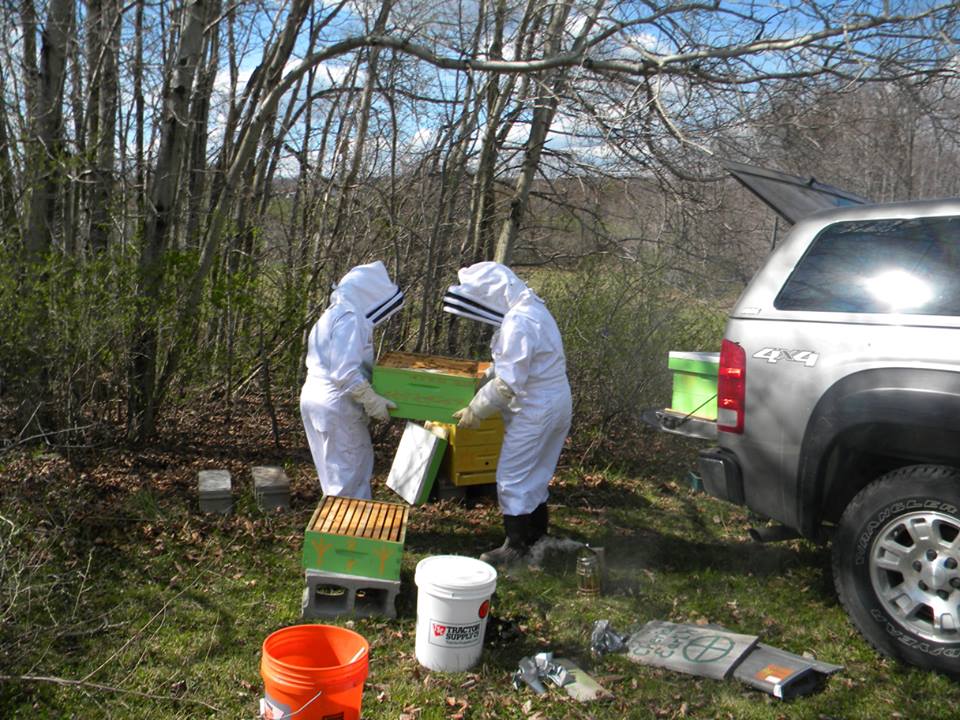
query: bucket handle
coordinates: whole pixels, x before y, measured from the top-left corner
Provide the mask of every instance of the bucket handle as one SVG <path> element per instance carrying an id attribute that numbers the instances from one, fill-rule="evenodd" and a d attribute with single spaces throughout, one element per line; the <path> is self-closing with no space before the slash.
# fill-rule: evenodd
<path id="1" fill-rule="evenodd" d="M 276 716 L 271 713 L 268 720 L 286 720 L 295 716 L 302 712 L 318 698 L 324 693 L 321 689 L 309 700 L 297 710 L 287 714 Z M 260 718 L 267 718 L 265 712 L 267 705 L 265 699 L 261 699 L 261 707 L 259 715 Z"/>
<path id="2" fill-rule="evenodd" d="M 300 714 L 323 694 L 323 690 L 319 690 L 318 692 L 297 710 L 287 714 L 283 715 L 278 718 L 271 718 L 271 720 L 286 720 Z M 366 651 L 366 647 L 361 647 L 357 652 L 346 664 L 350 664 L 358 660 Z M 264 717 L 264 705 L 262 702 L 261 707 L 260 717 Z"/>

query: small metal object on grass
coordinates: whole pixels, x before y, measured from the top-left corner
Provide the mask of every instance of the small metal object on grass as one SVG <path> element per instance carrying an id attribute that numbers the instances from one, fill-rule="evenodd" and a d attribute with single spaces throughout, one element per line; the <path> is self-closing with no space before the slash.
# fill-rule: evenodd
<path id="1" fill-rule="evenodd" d="M 539 695 L 545 694 L 546 690 L 540 679 L 538 667 L 533 659 L 529 657 L 525 657 L 520 660 L 518 669 L 513 676 L 513 683 L 515 688 L 519 690 L 522 684 L 526 684 Z"/>
<path id="2" fill-rule="evenodd" d="M 525 683 L 538 694 L 546 694 L 546 689 L 542 681 L 547 680 L 564 689 L 568 696 L 581 702 L 611 697 L 610 693 L 602 687 L 573 661 L 563 658 L 554 658 L 552 652 L 541 652 L 532 657 L 525 657 L 520 660 L 519 666 L 513 677 L 513 685 L 518 689 Z"/>
<path id="3" fill-rule="evenodd" d="M 596 596 L 601 593 L 602 585 L 602 570 L 600 557 L 589 545 L 585 545 L 578 553 L 576 568 L 578 594 L 590 596 Z"/>
<path id="4" fill-rule="evenodd" d="M 627 648 L 626 644 L 628 637 L 619 634 L 613 630 L 608 620 L 597 620 L 594 625 L 591 636 L 591 651 L 600 656 L 609 653 L 623 652 Z"/>

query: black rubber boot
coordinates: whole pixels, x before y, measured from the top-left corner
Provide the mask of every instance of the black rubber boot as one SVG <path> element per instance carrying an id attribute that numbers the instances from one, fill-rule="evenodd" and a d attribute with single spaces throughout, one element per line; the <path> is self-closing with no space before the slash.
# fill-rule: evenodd
<path id="1" fill-rule="evenodd" d="M 529 531 L 527 537 L 527 544 L 532 547 L 541 538 L 548 534 L 548 530 L 549 518 L 548 507 L 546 503 L 541 503 L 530 515 Z"/>
<path id="2" fill-rule="evenodd" d="M 515 516 L 503 515 L 506 538 L 502 546 L 493 550 L 484 552 L 479 559 L 496 567 L 511 565 L 523 561 L 529 549 L 527 541 L 530 531 L 531 514 L 524 514 Z"/>

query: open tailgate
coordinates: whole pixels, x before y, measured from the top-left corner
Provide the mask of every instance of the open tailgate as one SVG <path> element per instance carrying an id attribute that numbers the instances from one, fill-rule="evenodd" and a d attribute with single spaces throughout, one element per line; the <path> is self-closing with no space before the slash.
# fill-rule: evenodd
<path id="1" fill-rule="evenodd" d="M 671 351 L 668 356 L 668 366 L 672 374 L 672 394 L 670 407 L 664 408 L 651 408 L 642 410 L 641 421 L 661 431 L 706 440 L 714 440 L 717 436 L 716 424 L 717 410 L 717 379 L 720 353 L 696 351 Z"/>
<path id="2" fill-rule="evenodd" d="M 716 440 L 717 436 L 716 420 L 712 420 L 678 412 L 667 408 L 650 408 L 642 411 L 641 416 L 642 421 L 660 431 L 703 440 Z"/>

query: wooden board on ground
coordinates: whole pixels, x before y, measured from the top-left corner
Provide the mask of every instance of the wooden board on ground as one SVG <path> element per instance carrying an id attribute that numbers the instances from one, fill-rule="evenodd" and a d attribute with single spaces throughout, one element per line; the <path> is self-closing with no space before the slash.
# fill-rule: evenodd
<path id="1" fill-rule="evenodd" d="M 565 658 L 554 658 L 553 662 L 564 668 L 573 680 L 562 687 L 572 699 L 582 702 L 587 702 L 600 699 L 611 698 L 612 694 L 598 683 L 572 660 Z"/>
<path id="2" fill-rule="evenodd" d="M 758 642 L 758 637 L 729 632 L 715 626 L 703 626 L 656 621 L 650 621 L 639 630 L 631 634 L 627 642 L 628 657 L 635 662 L 662 667 L 681 672 L 716 679 L 728 679 L 739 663 Z"/>

